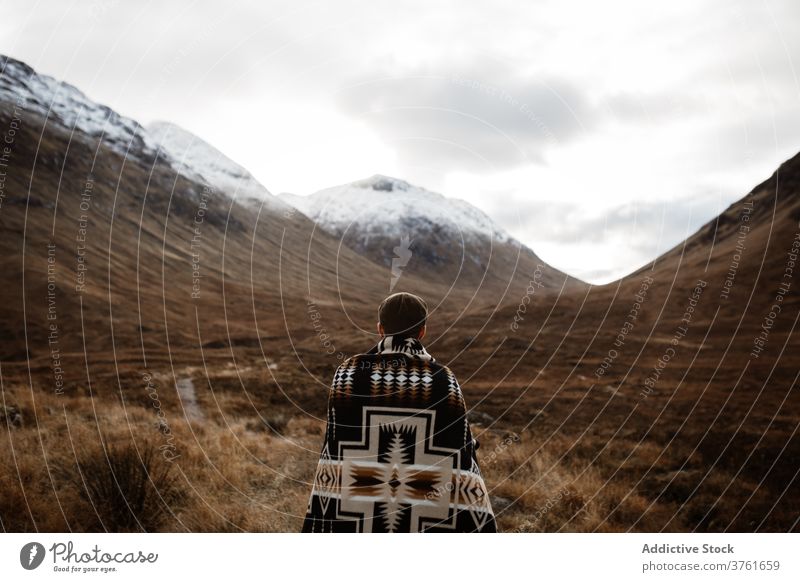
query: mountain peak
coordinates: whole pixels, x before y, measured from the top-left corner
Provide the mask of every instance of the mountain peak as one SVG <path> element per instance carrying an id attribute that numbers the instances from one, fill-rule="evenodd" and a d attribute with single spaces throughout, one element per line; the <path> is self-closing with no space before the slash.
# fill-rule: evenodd
<path id="1" fill-rule="evenodd" d="M 366 179 L 326 189 L 307 196 L 282 194 L 281 198 L 298 209 L 325 229 L 338 237 L 349 230 L 371 236 L 386 236 L 400 238 L 404 235 L 419 235 L 430 232 L 442 233 L 447 232 L 459 241 L 476 237 L 483 239 L 494 239 L 500 242 L 511 242 L 512 238 L 479 209 L 463 200 L 446 197 L 396 178 L 378 174 Z"/>
<path id="2" fill-rule="evenodd" d="M 0 71 L 5 72 L 9 69 L 9 76 L 19 77 L 23 75 L 29 76 L 36 74 L 35 70 L 24 62 L 5 55 L 0 55 Z"/>
<path id="3" fill-rule="evenodd" d="M 403 191 L 407 191 L 412 188 L 411 184 L 403 180 L 380 174 L 376 174 L 368 178 L 351 183 L 351 185 L 355 187 L 367 189 L 371 188 L 372 190 L 379 191 L 390 192 L 398 190 Z"/>
<path id="4" fill-rule="evenodd" d="M 36 113 L 47 119 L 48 123 L 60 125 L 76 137 L 83 134 L 93 139 L 100 139 L 117 152 L 127 156 L 136 156 L 142 154 L 148 159 L 152 159 L 154 150 L 147 141 L 142 126 L 132 119 L 122 116 L 107 106 L 94 102 L 73 85 L 36 72 L 31 66 L 7 56 L 0 54 L 0 101 L 15 103 L 29 112 Z"/>

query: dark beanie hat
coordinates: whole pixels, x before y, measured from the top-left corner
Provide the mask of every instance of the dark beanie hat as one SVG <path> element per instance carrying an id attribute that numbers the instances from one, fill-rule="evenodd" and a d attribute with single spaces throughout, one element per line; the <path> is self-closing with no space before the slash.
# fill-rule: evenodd
<path id="1" fill-rule="evenodd" d="M 406 337 L 416 337 L 421 329 L 426 325 L 427 313 L 427 306 L 424 300 L 418 296 L 410 293 L 401 292 L 390 295 L 381 302 L 379 309 L 379 322 L 383 327 L 386 335 Z"/>

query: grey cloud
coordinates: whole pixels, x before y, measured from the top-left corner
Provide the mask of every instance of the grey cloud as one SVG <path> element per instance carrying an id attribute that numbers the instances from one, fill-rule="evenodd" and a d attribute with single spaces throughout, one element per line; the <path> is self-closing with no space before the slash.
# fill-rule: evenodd
<path id="1" fill-rule="evenodd" d="M 208 109 L 226 95 L 242 96 L 256 94 L 266 79 L 285 78 L 307 55 L 289 30 L 276 23 L 269 13 L 255 5 L 239 4 L 234 9 L 220 11 L 219 3 L 206 1 L 176 4 L 165 3 L 142 5 L 134 3 L 97 1 L 82 5 L 52 4 L 28 14 L 21 6 L 11 18 L 19 23 L 13 44 L 4 50 L 27 62 L 41 72 L 68 81 L 94 98 L 126 114 L 147 118 L 152 110 Z M 46 50 L 42 50 L 43 31 L 52 31 Z M 282 4 L 272 3 L 270 10 L 280 14 Z M 282 58 L 267 58 L 282 51 Z"/>
<path id="2" fill-rule="evenodd" d="M 766 104 L 763 110 L 755 114 L 751 113 L 745 117 L 727 122 L 715 131 L 713 143 L 707 145 L 709 149 L 713 147 L 724 161 L 732 166 L 746 162 L 766 162 L 766 172 L 771 172 L 777 164 L 796 153 L 800 147 L 800 105 L 795 103 L 783 108 L 774 108 Z"/>
<path id="3" fill-rule="evenodd" d="M 625 122 L 638 123 L 655 123 L 683 118 L 693 118 L 708 111 L 708 105 L 704 100 L 690 92 L 681 92 L 665 93 L 616 93 L 603 98 L 602 103 L 608 116 Z"/>
<path id="4" fill-rule="evenodd" d="M 624 240 L 627 246 L 643 256 L 656 257 L 695 232 L 704 224 L 715 217 L 725 208 L 726 204 L 708 192 L 694 196 L 670 201 L 655 202 L 645 201 L 617 206 L 602 214 L 589 214 L 580 205 L 568 202 L 542 201 L 509 204 L 496 208 L 492 214 L 504 227 L 517 232 L 523 231 L 533 233 L 531 244 L 535 250 L 535 241 L 563 244 L 605 243 Z"/>
<path id="5" fill-rule="evenodd" d="M 485 64 L 434 72 L 418 71 L 392 75 L 377 71 L 350 84 L 339 92 L 337 102 L 343 112 L 360 119 L 378 132 L 383 140 L 393 144 L 402 158 L 411 165 L 427 165 L 434 159 L 444 165 L 455 163 L 485 171 L 534 162 L 542 162 L 548 149 L 573 139 L 594 124 L 595 112 L 578 89 L 564 79 L 520 76 L 495 63 Z"/>

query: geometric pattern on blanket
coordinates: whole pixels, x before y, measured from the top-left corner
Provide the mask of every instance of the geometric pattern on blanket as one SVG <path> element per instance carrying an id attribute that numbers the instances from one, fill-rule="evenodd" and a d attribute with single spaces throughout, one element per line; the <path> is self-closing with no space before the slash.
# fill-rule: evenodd
<path id="1" fill-rule="evenodd" d="M 342 488 L 348 491 L 340 506 L 340 515 L 356 516 L 368 523 L 379 520 L 379 529 L 391 532 L 407 530 L 423 531 L 428 523 L 455 525 L 448 497 L 439 493 L 446 491 L 459 462 L 448 449 L 438 449 L 433 444 L 434 412 L 411 410 L 407 411 L 364 407 L 364 431 L 362 442 L 340 442 Z M 401 527 L 409 521 L 409 527 Z"/>

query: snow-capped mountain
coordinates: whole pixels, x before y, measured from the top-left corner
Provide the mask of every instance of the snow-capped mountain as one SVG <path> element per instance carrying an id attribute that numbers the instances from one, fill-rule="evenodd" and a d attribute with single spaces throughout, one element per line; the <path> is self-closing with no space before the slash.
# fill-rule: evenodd
<path id="1" fill-rule="evenodd" d="M 166 122 L 153 122 L 146 127 L 149 139 L 160 147 L 161 151 L 167 154 L 176 170 L 194 179 L 206 182 L 214 188 L 226 194 L 241 203 L 256 205 L 265 202 L 273 208 L 285 210 L 291 207 L 272 194 L 244 168 L 233 161 L 217 149 L 190 132 L 174 124 Z"/>
<path id="2" fill-rule="evenodd" d="M 413 238 L 446 231 L 452 236 L 454 241 L 474 242 L 476 237 L 500 243 L 512 242 L 512 238 L 479 209 L 460 199 L 452 199 L 401 180 L 381 175 L 375 175 L 366 179 L 322 190 L 309 196 L 281 194 L 282 198 L 312 219 L 322 228 L 338 236 L 347 236 L 356 233 L 363 245 L 368 245 L 370 238 L 377 237 Z"/>
<path id="3" fill-rule="evenodd" d="M 559 286 L 569 279 L 566 275 L 546 265 L 528 248 L 512 237 L 479 209 L 460 199 L 449 198 L 401 180 L 381 175 L 375 175 L 370 178 L 323 190 L 308 196 L 285 194 L 279 196 L 314 221 L 320 229 L 340 239 L 343 244 L 390 270 L 389 289 L 393 290 L 399 279 L 413 273 L 427 280 L 434 280 L 464 287 L 472 285 L 496 284 L 530 276 L 536 270 L 549 284 Z"/>
<path id="4" fill-rule="evenodd" d="M 105 145 L 126 156 L 153 159 L 156 154 L 156 146 L 148 141 L 145 130 L 138 122 L 120 115 L 108 107 L 94 102 L 76 87 L 48 76 L 40 74 L 23 62 L 0 55 L 0 100 L 12 103 L 21 110 L 40 114 L 47 119 L 48 124 L 54 123 L 73 131 L 77 138 L 85 135 L 102 140 Z"/>
<path id="5" fill-rule="evenodd" d="M 201 139 L 176 125 L 163 122 L 152 123 L 147 129 L 134 120 L 123 116 L 106 106 L 96 103 L 74 86 L 39 73 L 23 62 L 0 55 L 0 100 L 16 106 L 20 111 L 36 113 L 47 119 L 48 125 L 55 124 L 69 130 L 73 139 L 101 140 L 103 145 L 126 157 L 152 164 L 156 157 L 191 179 L 207 183 L 219 191 L 247 205 L 257 205 L 264 201 L 272 208 L 284 210 L 290 207 L 273 195 L 246 170 L 228 158 L 218 150 Z"/>

